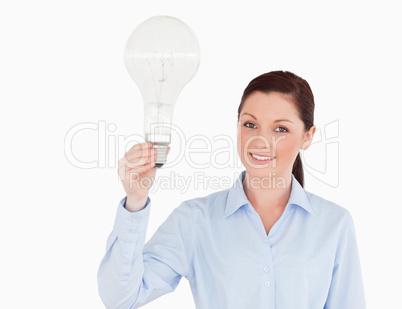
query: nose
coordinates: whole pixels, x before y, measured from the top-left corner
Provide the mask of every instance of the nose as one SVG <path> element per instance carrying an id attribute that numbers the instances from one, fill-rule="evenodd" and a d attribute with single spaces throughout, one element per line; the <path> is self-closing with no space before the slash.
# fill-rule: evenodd
<path id="1" fill-rule="evenodd" d="M 245 143 L 245 149 L 248 149 L 253 150 L 251 149 L 260 150 L 264 150 L 264 152 L 269 152 L 271 148 L 269 138 L 263 135 L 256 135 L 249 138 L 248 139 Z"/>

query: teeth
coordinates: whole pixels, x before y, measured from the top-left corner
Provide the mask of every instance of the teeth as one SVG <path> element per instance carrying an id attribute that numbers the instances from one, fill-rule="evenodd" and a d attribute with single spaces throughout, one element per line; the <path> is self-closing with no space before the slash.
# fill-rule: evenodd
<path id="1" fill-rule="evenodd" d="M 276 157 L 261 156 L 253 154 L 251 154 L 253 157 L 259 160 L 264 160 L 273 159 Z"/>

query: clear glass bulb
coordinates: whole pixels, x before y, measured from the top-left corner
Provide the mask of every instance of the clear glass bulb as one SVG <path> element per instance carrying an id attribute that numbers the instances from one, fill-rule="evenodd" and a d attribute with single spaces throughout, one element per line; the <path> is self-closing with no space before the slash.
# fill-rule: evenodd
<path id="1" fill-rule="evenodd" d="M 149 19 L 140 24 L 129 37 L 124 53 L 125 65 L 130 75 L 140 89 L 144 105 L 144 122 L 145 140 L 153 142 L 157 152 L 156 168 L 160 168 L 166 161 L 167 148 L 171 140 L 171 125 L 174 106 L 177 98 L 182 89 L 193 77 L 198 70 L 200 59 L 200 48 L 197 38 L 191 29 L 184 23 L 178 19 L 167 16 L 157 16 Z"/>

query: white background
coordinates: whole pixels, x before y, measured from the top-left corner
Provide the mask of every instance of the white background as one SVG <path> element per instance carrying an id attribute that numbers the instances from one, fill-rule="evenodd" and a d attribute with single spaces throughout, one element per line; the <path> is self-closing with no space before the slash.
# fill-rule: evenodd
<path id="1" fill-rule="evenodd" d="M 198 36 L 202 53 L 201 65 L 197 74 L 180 95 L 172 122 L 182 129 L 187 139 L 199 133 L 211 138 L 221 134 L 235 139 L 237 108 L 242 92 L 249 81 L 259 74 L 277 69 L 290 70 L 308 80 L 315 94 L 316 104 L 315 122 L 318 128 L 334 122 L 340 130 L 333 139 L 339 150 L 327 162 L 328 174 L 306 172 L 306 189 L 348 209 L 354 218 L 369 308 L 400 308 L 402 250 L 401 245 L 400 151 L 401 59 L 401 19 L 397 1 L 339 1 L 329 4 L 319 1 L 83 1 L 39 1 L 1 1 L 0 19 L 1 185 L 0 204 L 1 254 L 0 258 L 1 308 L 103 308 L 97 289 L 96 275 L 118 203 L 126 195 L 117 177 L 116 162 L 132 144 L 107 145 L 107 153 L 98 147 L 98 131 L 85 130 L 77 133 L 70 147 L 76 157 L 83 161 L 93 161 L 106 156 L 109 162 L 99 162 L 98 168 L 86 169 L 75 166 L 65 156 L 65 138 L 71 128 L 84 122 L 97 126 L 102 121 L 116 130 L 105 134 L 111 140 L 143 133 L 143 110 L 140 93 L 126 71 L 123 61 L 124 48 L 129 35 L 140 22 L 154 15 L 172 15 L 186 22 Z M 147 234 L 148 239 L 172 210 L 184 200 L 214 192 L 217 188 L 193 186 L 184 193 L 179 188 L 161 189 L 151 195 L 153 206 Z M 183 158 L 177 165 L 158 171 L 160 177 L 172 174 L 190 178 L 197 170 L 207 176 L 224 176 L 234 180 L 241 167 L 195 169 Z M 194 308 L 191 292 L 187 281 L 183 279 L 175 292 L 161 297 L 144 308 Z M 310 149 L 316 158 L 327 156 L 324 140 L 305 152 L 306 160 Z M 171 155 L 184 146 L 173 136 Z M 338 181 L 334 187 L 324 182 L 324 177 L 331 177 Z M 194 161 L 208 162 L 208 154 L 203 154 Z M 212 143 L 214 150 L 222 146 Z"/>

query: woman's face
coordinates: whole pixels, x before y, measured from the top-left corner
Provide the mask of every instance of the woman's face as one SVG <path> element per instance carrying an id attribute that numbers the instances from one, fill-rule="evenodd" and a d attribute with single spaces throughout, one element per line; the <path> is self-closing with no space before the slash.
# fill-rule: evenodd
<path id="1" fill-rule="evenodd" d="M 237 145 L 240 158 L 248 173 L 254 176 L 261 177 L 270 175 L 275 176 L 287 176 L 291 174 L 293 165 L 300 149 L 307 149 L 311 143 L 315 130 L 315 125 L 309 131 L 305 132 L 304 124 L 300 118 L 297 110 L 293 103 L 284 95 L 277 92 L 265 93 L 257 91 L 248 96 L 243 105 L 238 122 L 238 128 Z"/>

